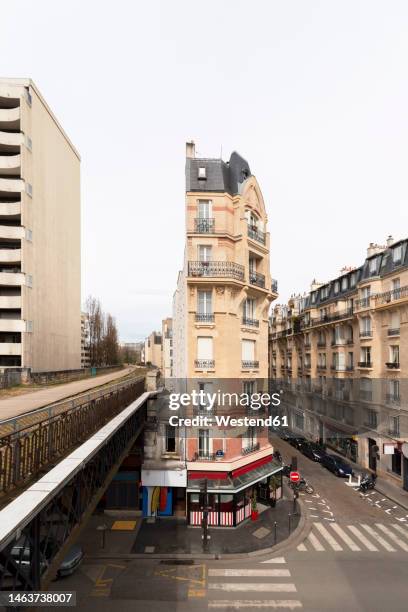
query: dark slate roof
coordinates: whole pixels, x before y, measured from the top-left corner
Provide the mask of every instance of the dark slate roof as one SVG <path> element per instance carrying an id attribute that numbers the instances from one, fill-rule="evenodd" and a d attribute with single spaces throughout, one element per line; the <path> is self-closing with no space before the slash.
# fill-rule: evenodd
<path id="1" fill-rule="evenodd" d="M 357 284 L 375 277 L 383 277 L 391 273 L 408 267 L 408 239 L 403 239 L 393 244 L 381 252 L 367 257 L 363 265 L 338 277 L 323 285 L 314 291 L 310 292 L 306 298 L 305 306 L 306 308 L 323 306 L 332 301 L 344 298 L 356 291 Z M 401 245 L 402 254 L 401 260 L 394 262 L 393 257 L 393 250 Z M 375 269 L 370 270 L 370 262 L 375 259 Z M 322 294 L 327 290 L 327 296 L 323 298 Z M 339 284 L 339 291 L 334 291 L 337 287 L 337 281 Z M 355 281 L 356 282 L 352 283 L 352 274 Z M 345 279 L 343 288 L 343 279 Z"/>
<path id="2" fill-rule="evenodd" d="M 224 192 L 234 195 L 240 193 L 240 189 L 242 184 L 251 174 L 248 162 L 234 151 L 231 155 L 229 162 L 225 162 L 221 159 L 195 158 L 186 158 L 186 192 L 193 191 Z M 206 179 L 198 179 L 199 167 L 205 167 L 206 171 Z"/>

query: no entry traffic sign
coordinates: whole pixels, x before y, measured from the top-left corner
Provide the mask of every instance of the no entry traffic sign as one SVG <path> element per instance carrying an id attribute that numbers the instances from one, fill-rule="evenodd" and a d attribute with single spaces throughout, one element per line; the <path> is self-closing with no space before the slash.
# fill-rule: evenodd
<path id="1" fill-rule="evenodd" d="M 290 472 L 290 481 L 293 482 L 299 482 L 300 478 L 300 476 L 299 472 L 295 471 L 291 471 L 293 472 Z"/>

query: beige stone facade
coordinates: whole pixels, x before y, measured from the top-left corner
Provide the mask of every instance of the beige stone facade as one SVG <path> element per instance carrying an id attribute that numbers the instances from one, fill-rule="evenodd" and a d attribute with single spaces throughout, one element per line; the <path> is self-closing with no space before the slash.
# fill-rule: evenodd
<path id="1" fill-rule="evenodd" d="M 364 264 L 356 269 L 343 269 L 340 275 L 327 283 L 314 283 L 309 294 L 293 297 L 288 304 L 275 306 L 270 323 L 270 377 L 281 381 L 286 389 L 286 405 L 293 430 L 308 437 L 328 443 L 359 463 L 395 480 L 408 490 L 408 460 L 403 453 L 403 445 L 408 439 L 408 418 L 404 407 L 408 399 L 407 377 L 408 371 L 408 240 L 394 241 L 390 236 L 384 246 L 370 244 Z"/>
<path id="2" fill-rule="evenodd" d="M 261 191 L 255 176 L 250 173 L 247 162 L 234 152 L 228 164 L 218 159 L 196 159 L 193 144 L 187 143 L 186 229 L 185 265 L 180 273 L 174 300 L 174 376 L 179 379 L 204 378 L 231 378 L 236 379 L 267 378 L 268 315 L 270 303 L 277 295 L 277 284 L 270 277 L 269 240 L 266 211 Z M 236 180 L 236 189 L 226 183 Z"/>
<path id="3" fill-rule="evenodd" d="M 173 376 L 173 322 L 172 318 L 168 317 L 162 321 L 162 374 L 165 381 L 170 380 Z"/>
<path id="4" fill-rule="evenodd" d="M 153 331 L 145 340 L 144 347 L 144 358 L 146 364 L 150 364 L 160 369 L 162 368 L 162 336 L 160 332 Z"/>
<path id="5" fill-rule="evenodd" d="M 76 369 L 81 367 L 80 248 L 80 157 L 31 80 L 0 79 L 0 350 L 0 367 L 28 367 L 34 371 Z"/>

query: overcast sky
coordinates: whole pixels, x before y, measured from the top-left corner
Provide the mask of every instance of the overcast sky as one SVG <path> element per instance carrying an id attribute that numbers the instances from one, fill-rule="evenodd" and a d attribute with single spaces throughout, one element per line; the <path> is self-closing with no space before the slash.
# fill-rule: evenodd
<path id="1" fill-rule="evenodd" d="M 389 233 L 399 238 L 408 234 L 408 3 L 403 0 L 291 0 L 235 0 L 95 1 L 16 0 L 2 3 L 0 27 L 0 76 L 32 77 L 82 156 L 83 298 L 90 294 L 100 297 L 103 307 L 116 317 L 122 340 L 135 340 L 160 327 L 162 318 L 171 314 L 171 300 L 184 251 L 184 142 L 194 138 L 200 155 L 218 157 L 221 150 L 226 160 L 234 148 L 247 159 L 260 184 L 266 202 L 271 236 L 271 274 L 279 281 L 280 303 L 296 292 L 307 290 L 312 279 L 329 280 L 345 265 L 361 265 L 369 241 L 383 243 Z"/>

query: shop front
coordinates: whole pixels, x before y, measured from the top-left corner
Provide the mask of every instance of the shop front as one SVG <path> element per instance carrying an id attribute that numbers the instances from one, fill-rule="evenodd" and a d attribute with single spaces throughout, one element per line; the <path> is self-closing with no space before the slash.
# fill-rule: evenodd
<path id="1" fill-rule="evenodd" d="M 208 526 L 227 527 L 235 527 L 251 516 L 252 502 L 254 498 L 261 504 L 273 506 L 282 496 L 282 466 L 274 461 L 271 455 L 241 467 L 231 472 L 215 471 L 189 471 L 187 485 L 187 524 L 201 526 L 203 517 L 203 494 L 206 483 L 207 489 L 208 513 Z"/>

